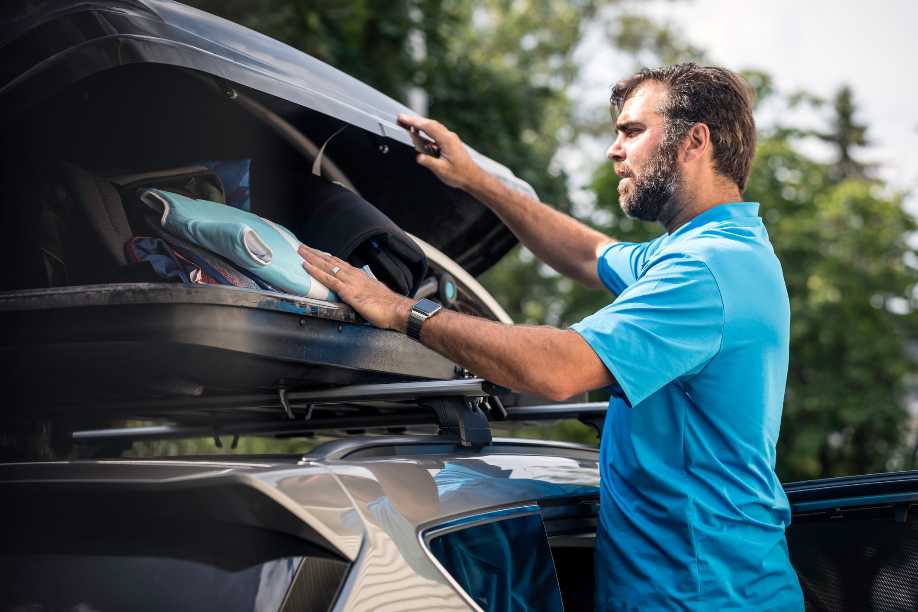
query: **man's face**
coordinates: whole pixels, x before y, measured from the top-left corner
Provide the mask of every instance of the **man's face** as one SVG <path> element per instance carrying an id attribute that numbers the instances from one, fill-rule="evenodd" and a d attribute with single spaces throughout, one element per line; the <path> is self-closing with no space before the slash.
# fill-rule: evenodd
<path id="1" fill-rule="evenodd" d="M 677 161 L 678 143 L 668 144 L 665 140 L 665 120 L 658 111 L 668 92 L 666 86 L 652 80 L 640 85 L 625 102 L 616 122 L 617 138 L 606 154 L 615 164 L 615 170 L 620 179 L 618 187 L 620 205 L 627 216 L 647 221 L 656 221 L 674 206 L 680 179 L 680 173 Z"/>

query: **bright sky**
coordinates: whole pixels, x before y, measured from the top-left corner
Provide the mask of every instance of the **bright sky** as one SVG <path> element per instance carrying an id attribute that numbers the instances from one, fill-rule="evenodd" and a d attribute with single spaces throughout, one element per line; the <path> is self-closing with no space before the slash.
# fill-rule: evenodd
<path id="1" fill-rule="evenodd" d="M 844 82 L 851 86 L 860 109 L 859 119 L 867 124 L 873 146 L 860 154 L 863 159 L 879 163 L 882 175 L 896 188 L 918 192 L 918 68 L 913 64 L 918 56 L 918 37 L 913 29 L 918 21 L 918 0 L 876 0 L 872 3 L 855 0 L 686 0 L 671 2 L 657 0 L 648 3 L 626 2 L 626 9 L 642 12 L 675 25 L 674 29 L 697 46 L 706 50 L 714 62 L 733 69 L 758 68 L 771 74 L 781 92 L 803 89 L 828 98 Z M 589 94 L 607 95 L 610 83 L 622 75 L 609 72 L 628 68 L 599 40 L 588 46 L 587 82 L 581 96 L 598 85 L 600 91 Z M 913 193 L 908 208 L 918 211 L 918 194 Z M 815 114 L 811 118 L 813 127 L 821 126 Z"/>

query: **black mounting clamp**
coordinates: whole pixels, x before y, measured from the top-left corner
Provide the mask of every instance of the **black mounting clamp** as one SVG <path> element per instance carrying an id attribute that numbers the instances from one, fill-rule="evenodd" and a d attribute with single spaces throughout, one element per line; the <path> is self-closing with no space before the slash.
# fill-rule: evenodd
<path id="1" fill-rule="evenodd" d="M 483 397 L 440 397 L 423 399 L 420 403 L 434 410 L 437 416 L 437 420 L 440 429 L 438 434 L 458 437 L 460 446 L 464 448 L 479 449 L 490 444 L 492 440 L 492 435 L 487 416 L 482 409 Z"/>

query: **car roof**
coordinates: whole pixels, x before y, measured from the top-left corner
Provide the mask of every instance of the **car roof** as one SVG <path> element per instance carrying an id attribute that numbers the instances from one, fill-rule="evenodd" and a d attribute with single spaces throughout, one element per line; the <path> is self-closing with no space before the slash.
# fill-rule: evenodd
<path id="1" fill-rule="evenodd" d="M 243 460 L 212 458 L 184 459 L 129 459 L 0 463 L 0 489 L 21 508 L 68 507 L 70 512 L 90 512 L 94 504 L 121 504 L 135 512 L 163 513 L 176 518 L 199 519 L 203 517 L 275 530 L 294 535 L 353 561 L 360 552 L 360 530 L 345 518 L 349 512 L 365 513 L 380 504 L 416 531 L 456 518 L 537 501 L 596 498 L 599 483 L 598 452 L 594 449 L 547 443 L 516 444 L 508 439 L 502 450 L 498 445 L 473 453 L 432 453 L 337 460 L 319 458 Z"/>

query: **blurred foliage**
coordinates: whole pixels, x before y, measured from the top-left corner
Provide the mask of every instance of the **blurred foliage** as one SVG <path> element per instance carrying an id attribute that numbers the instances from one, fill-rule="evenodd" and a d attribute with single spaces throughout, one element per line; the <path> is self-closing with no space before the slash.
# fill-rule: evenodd
<path id="1" fill-rule="evenodd" d="M 778 458 L 781 475 L 792 478 L 875 472 L 904 465 L 895 461 L 903 448 L 908 415 L 905 407 L 906 383 L 916 367 L 908 349 L 914 341 L 915 321 L 912 293 L 918 280 L 915 255 L 907 240 L 916 229 L 915 219 L 903 210 L 901 194 L 891 193 L 877 181 L 855 176 L 845 178 L 834 163 L 818 163 L 795 150 L 793 141 L 780 134 L 763 139 L 747 192 L 748 199 L 758 200 L 776 252 L 782 262 L 791 300 L 791 358 Z"/>
<path id="2" fill-rule="evenodd" d="M 759 131 L 759 151 L 745 197 L 761 202 L 761 212 L 785 271 L 792 307 L 791 362 L 778 456 L 778 474 L 786 480 L 914 467 L 915 453 L 910 450 L 906 395 L 916 367 L 909 351 L 915 337 L 914 291 L 918 258 L 909 243 L 916 221 L 902 209 L 903 195 L 886 188 L 860 156 L 869 142 L 867 125 L 858 116 L 854 91 L 843 86 L 829 102 L 807 92 L 780 93 L 769 74 L 757 69 L 742 71 L 756 94 L 757 103 L 792 109 L 804 105 L 823 116 L 825 129 L 815 130 L 796 125 L 776 125 Z M 593 200 L 573 208 L 568 178 L 555 162 L 558 150 L 575 143 L 585 130 L 605 130 L 604 138 L 613 138 L 608 117 L 586 122 L 576 112 L 568 92 L 580 74 L 574 53 L 589 27 L 602 27 L 609 43 L 634 60 L 634 66 L 706 60 L 704 50 L 688 43 L 667 24 L 625 11 L 613 0 L 395 0 L 300 0 L 196 0 L 191 3 L 291 44 L 404 101 L 422 91 L 427 113 L 446 123 L 479 151 L 501 162 L 532 184 L 544 200 L 620 240 L 643 241 L 660 234 L 661 228 L 625 218 L 618 205 L 615 174 L 599 159 L 592 180 Z M 582 288 L 537 262 L 525 249 L 517 248 L 481 279 L 517 322 L 567 325 L 606 305 L 612 296 Z M 515 427 L 512 434 L 584 441 L 595 439 L 580 423 Z M 804 153 L 806 140 L 830 147 L 836 159 L 827 163 Z M 610 83 L 625 75 L 609 74 Z"/>
<path id="3" fill-rule="evenodd" d="M 595 429 L 576 420 L 562 420 L 560 421 L 528 422 L 519 423 L 503 422 L 492 423 L 492 433 L 495 438 L 505 437 L 541 440 L 559 440 L 589 445 L 596 445 L 597 433 Z"/>
<path id="4" fill-rule="evenodd" d="M 579 73 L 571 57 L 586 25 L 602 6 L 614 4 L 615 0 L 357 0 L 346 2 L 338 0 L 192 0 L 187 3 L 229 19 L 294 46 L 362 80 L 394 98 L 407 102 L 412 92 L 422 92 L 427 101 L 427 113 L 445 122 L 473 147 L 508 165 L 548 200 L 565 209 L 569 207 L 566 176 L 545 172 L 559 147 L 570 141 L 565 129 L 571 124 L 573 109 L 564 93 Z"/>

